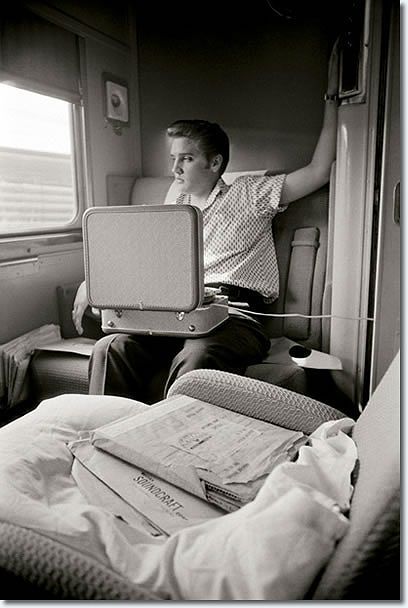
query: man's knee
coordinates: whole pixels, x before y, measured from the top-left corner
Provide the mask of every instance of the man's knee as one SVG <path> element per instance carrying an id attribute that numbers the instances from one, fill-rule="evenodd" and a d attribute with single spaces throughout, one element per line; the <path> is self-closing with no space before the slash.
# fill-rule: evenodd
<path id="1" fill-rule="evenodd" d="M 139 348 L 137 341 L 131 339 L 131 337 L 127 334 L 110 334 L 103 337 L 97 341 L 93 349 L 92 357 L 105 357 L 112 354 L 126 354 L 130 346 L 133 351 L 142 350 L 141 345 Z"/>
<path id="2" fill-rule="evenodd" d="M 113 341 L 118 337 L 120 337 L 120 334 L 110 334 L 104 336 L 97 341 L 94 346 L 93 350 L 93 354 L 97 353 L 104 352 L 108 349 Z"/>
<path id="3" fill-rule="evenodd" d="M 90 363 L 91 367 L 95 361 L 100 361 L 106 358 L 111 350 L 116 350 L 121 348 L 122 336 L 121 334 L 111 334 L 103 337 L 98 340 L 95 344 L 92 351 Z"/>
<path id="4" fill-rule="evenodd" d="M 92 394 L 119 394 L 123 396 L 128 396 L 123 386 L 130 384 L 135 384 L 136 370 L 132 376 L 132 368 L 134 361 L 141 353 L 141 347 L 136 341 L 132 341 L 130 336 L 126 334 L 111 334 L 103 337 L 94 346 L 89 365 L 89 392 Z"/>
<path id="5" fill-rule="evenodd" d="M 89 366 L 88 371 L 90 379 L 94 375 L 101 375 L 105 376 L 107 363 L 111 356 L 123 349 L 123 338 L 127 337 L 120 334 L 110 334 L 99 339 L 95 344 L 93 348 L 89 362 Z"/>
<path id="6" fill-rule="evenodd" d="M 200 340 L 187 340 L 182 350 L 176 355 L 175 359 L 183 373 L 190 370 L 203 368 L 204 369 L 212 368 L 217 369 L 224 366 L 225 354 L 225 348 L 219 345 L 212 344 L 208 344 Z"/>

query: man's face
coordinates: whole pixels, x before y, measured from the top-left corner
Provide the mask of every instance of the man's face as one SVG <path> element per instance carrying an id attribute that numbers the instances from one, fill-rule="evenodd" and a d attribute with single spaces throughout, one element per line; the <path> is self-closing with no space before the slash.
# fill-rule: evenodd
<path id="1" fill-rule="evenodd" d="M 209 162 L 203 153 L 198 147 L 195 141 L 184 137 L 175 137 L 172 141 L 170 155 L 173 163 L 172 170 L 175 180 L 179 184 L 180 192 L 197 195 L 208 193 L 213 187 L 218 178 L 218 169 Z"/>

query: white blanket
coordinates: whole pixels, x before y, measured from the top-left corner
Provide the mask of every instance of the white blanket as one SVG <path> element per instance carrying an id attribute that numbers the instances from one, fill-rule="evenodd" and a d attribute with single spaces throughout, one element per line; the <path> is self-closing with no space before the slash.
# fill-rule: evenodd
<path id="1" fill-rule="evenodd" d="M 348 507 L 351 494 L 350 477 L 356 458 L 355 443 L 339 429 L 349 429 L 354 422 L 348 419 L 325 424 L 315 433 L 312 446 L 302 448 L 298 461 L 281 465 L 272 472 L 255 500 L 236 512 L 181 531 L 167 539 L 154 539 L 140 528 L 129 529 L 106 509 L 90 505 L 80 491 L 71 475 L 72 456 L 65 443 L 75 440 L 80 432 L 93 429 L 147 406 L 127 399 L 106 396 L 64 395 L 43 402 L 35 411 L 0 429 L 0 519 L 36 530 L 92 556 L 135 582 L 147 586 L 174 599 L 207 600 L 263 599 L 284 600 L 302 599 L 316 576 L 329 558 L 338 540 L 347 529 L 348 521 L 339 511 Z"/>

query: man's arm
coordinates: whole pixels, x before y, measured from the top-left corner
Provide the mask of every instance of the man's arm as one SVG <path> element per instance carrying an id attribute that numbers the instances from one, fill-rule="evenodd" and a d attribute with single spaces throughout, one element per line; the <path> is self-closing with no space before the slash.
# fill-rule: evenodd
<path id="1" fill-rule="evenodd" d="M 337 101 L 333 99 L 326 99 L 325 106 L 323 124 L 322 129 L 311 162 L 306 166 L 287 175 L 282 189 L 281 204 L 285 205 L 305 196 L 323 186 L 329 179 L 331 166 L 335 158 L 336 152 L 337 118 Z M 337 42 L 334 46 L 330 59 L 328 77 L 328 86 L 327 90 L 328 96 L 336 96 L 338 91 L 338 46 Z"/>

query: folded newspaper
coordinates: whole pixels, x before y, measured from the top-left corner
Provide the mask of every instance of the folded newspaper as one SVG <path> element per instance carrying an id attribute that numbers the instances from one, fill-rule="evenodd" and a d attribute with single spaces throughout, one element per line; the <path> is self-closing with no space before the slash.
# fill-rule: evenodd
<path id="1" fill-rule="evenodd" d="M 254 499 L 267 476 L 275 466 L 284 461 L 293 460 L 299 449 L 308 439 L 303 433 L 289 430 L 186 396 L 174 396 L 136 415 L 124 418 L 99 428 L 92 432 L 91 441 L 94 447 L 109 453 L 192 494 L 229 512 L 237 509 Z"/>
<path id="2" fill-rule="evenodd" d="M 6 343 L 0 345 L 0 407 L 10 407 L 16 405 L 30 396 L 29 367 L 33 353 L 43 345 L 52 343 L 56 341 L 61 341 L 60 326 L 53 324 L 47 324 L 29 331 Z"/>

